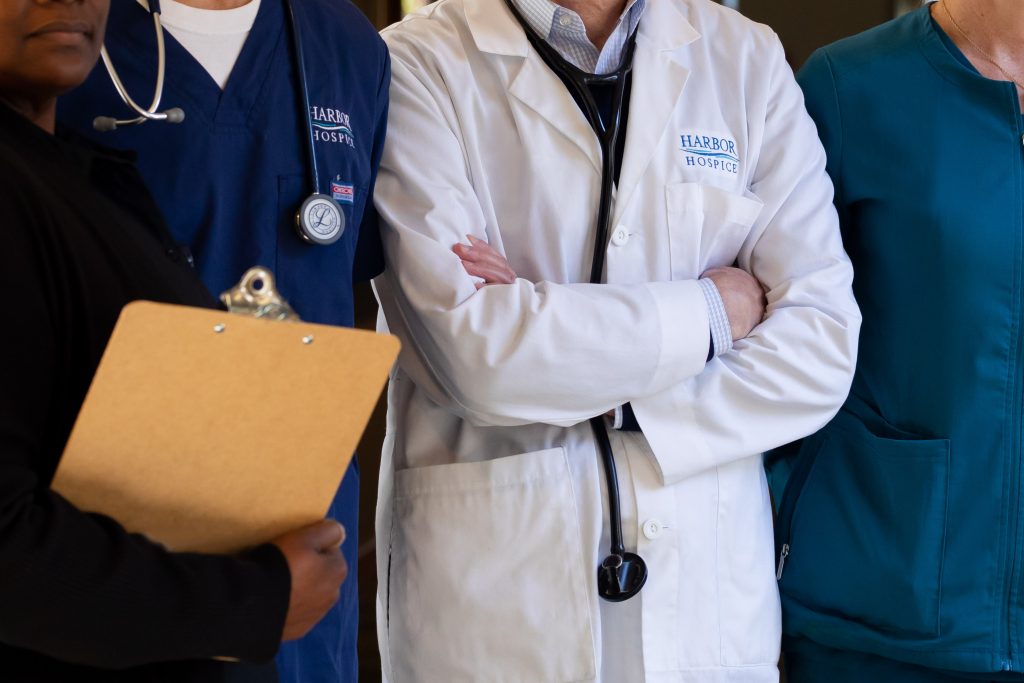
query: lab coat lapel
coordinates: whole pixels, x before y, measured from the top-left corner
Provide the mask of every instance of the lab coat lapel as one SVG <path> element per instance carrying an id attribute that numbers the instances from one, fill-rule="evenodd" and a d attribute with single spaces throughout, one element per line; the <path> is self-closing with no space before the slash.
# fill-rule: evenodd
<path id="1" fill-rule="evenodd" d="M 550 70 L 536 52 L 530 53 L 509 88 L 510 95 L 529 108 L 574 143 L 589 161 L 596 172 L 600 173 L 601 167 L 599 142 L 595 133 L 562 81 Z"/>
<path id="2" fill-rule="evenodd" d="M 624 155 L 613 216 L 613 224 L 619 220 L 649 164 L 656 148 L 663 138 L 665 129 L 672 119 L 690 72 L 680 61 L 681 54 L 687 46 L 701 37 L 680 10 L 680 3 L 663 0 L 650 0 L 639 27 L 634 62 L 632 89 Z"/>
<path id="3" fill-rule="evenodd" d="M 483 52 L 521 60 L 519 68 L 512 67 L 499 73 L 506 79 L 506 90 L 512 99 L 525 107 L 526 121 L 538 117 L 576 145 L 599 174 L 601 169 L 600 148 L 596 135 L 563 83 L 547 66 L 530 44 L 523 30 L 502 0 L 466 0 L 465 6 L 468 25 L 478 48 Z M 529 144 L 529 131 L 523 131 L 524 144 Z"/>

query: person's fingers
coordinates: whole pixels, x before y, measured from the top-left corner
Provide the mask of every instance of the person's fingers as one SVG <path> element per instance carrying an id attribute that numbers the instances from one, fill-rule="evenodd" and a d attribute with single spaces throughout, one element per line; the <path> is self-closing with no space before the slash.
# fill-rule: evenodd
<path id="1" fill-rule="evenodd" d="M 483 277 L 492 283 L 510 284 L 514 282 L 516 278 L 516 274 L 509 268 L 505 265 L 501 264 L 479 263 L 464 263 L 464 267 L 472 274 Z M 468 269 L 473 268 L 473 273 Z"/>
<path id="2" fill-rule="evenodd" d="M 330 550 L 339 548 L 346 538 L 346 532 L 344 527 L 337 521 L 330 519 L 325 519 L 307 528 L 307 533 L 306 537 L 308 542 L 312 548 L 318 551 Z"/>
<path id="3" fill-rule="evenodd" d="M 494 251 L 479 253 L 477 260 L 481 263 L 485 263 L 495 267 L 511 271 L 511 268 L 507 260 L 501 255 Z"/>
<path id="4" fill-rule="evenodd" d="M 483 278 L 488 282 L 484 284 L 511 284 L 518 278 L 506 258 L 484 241 L 470 235 L 466 236 L 470 241 L 469 245 L 460 243 L 453 246 L 452 250 L 460 259 L 465 269 L 470 275 Z"/>
<path id="5" fill-rule="evenodd" d="M 463 261 L 463 266 L 467 273 L 475 277 L 479 277 L 485 280 L 487 284 L 512 284 L 515 280 L 515 274 L 506 268 L 496 268 L 486 264 L 476 263 Z"/>
<path id="6" fill-rule="evenodd" d="M 480 273 L 485 268 L 479 264 L 475 262 L 470 261 L 462 260 L 462 264 L 467 273 L 473 276 L 478 277 L 486 277 Z"/>
<path id="7" fill-rule="evenodd" d="M 485 243 L 478 241 L 473 245 L 469 246 L 462 244 L 457 244 L 453 247 L 453 251 L 461 258 L 474 261 L 484 261 L 492 263 L 507 263 L 507 260 L 498 252 Z"/>
<path id="8" fill-rule="evenodd" d="M 506 284 L 512 283 L 515 279 L 515 273 L 505 264 L 493 264 L 486 262 L 482 262 L 470 263 L 464 262 L 464 266 L 469 272 L 470 268 L 477 275 L 493 282 L 500 282 Z"/>
<path id="9" fill-rule="evenodd" d="M 464 249 L 476 249 L 481 251 L 494 250 L 487 241 L 478 238 L 470 234 L 466 234 L 467 242 L 465 243 L 458 243 L 455 247 L 461 247 Z"/>
<path id="10" fill-rule="evenodd" d="M 468 243 L 469 248 L 475 252 L 478 252 L 482 254 L 490 254 L 503 259 L 499 251 L 487 242 L 472 235 L 467 235 Z"/>

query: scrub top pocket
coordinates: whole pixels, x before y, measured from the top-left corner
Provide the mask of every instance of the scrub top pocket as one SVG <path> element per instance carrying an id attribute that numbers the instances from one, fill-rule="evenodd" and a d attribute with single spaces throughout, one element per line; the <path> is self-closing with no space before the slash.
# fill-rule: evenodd
<path id="1" fill-rule="evenodd" d="M 758 200 L 729 192 L 711 185 L 687 182 L 666 185 L 666 191 L 672 276 L 674 280 L 695 279 L 709 268 L 735 265 L 741 248 L 764 205 Z"/>
<path id="2" fill-rule="evenodd" d="M 559 683 L 589 679 L 595 676 L 595 654 L 587 590 L 594 577 L 585 573 L 577 511 L 565 449 L 554 448 L 482 462 L 451 464 L 396 471 L 395 495 L 387 612 L 391 650 L 403 654 L 394 662 L 393 683 L 475 681 L 485 672 L 488 681 L 527 683 Z"/>
<path id="3" fill-rule="evenodd" d="M 825 437 L 806 442 L 815 452 L 800 455 L 814 458 L 789 522 L 789 553 L 781 580 L 784 593 L 791 599 L 816 612 L 858 622 L 873 629 L 909 639 L 932 638 L 939 635 L 939 616 L 951 441 L 944 439 L 927 439 L 890 427 L 878 416 L 868 421 L 844 408 L 825 430 Z"/>
<path id="4" fill-rule="evenodd" d="M 346 202 L 338 202 L 346 223 L 344 231 L 338 241 L 329 245 L 313 245 L 302 240 L 295 227 L 295 216 L 302 203 L 310 194 L 309 181 L 305 174 L 287 174 L 278 177 L 278 231 L 275 263 L 273 267 L 278 289 L 284 298 L 291 303 L 299 315 L 309 322 L 321 323 L 325 319 L 311 318 L 302 300 L 315 300 L 315 309 L 331 311 L 334 324 L 353 325 L 353 303 L 351 285 L 352 264 L 355 257 L 359 231 L 354 205 Z M 356 200 L 365 194 L 365 188 L 355 188 Z"/>

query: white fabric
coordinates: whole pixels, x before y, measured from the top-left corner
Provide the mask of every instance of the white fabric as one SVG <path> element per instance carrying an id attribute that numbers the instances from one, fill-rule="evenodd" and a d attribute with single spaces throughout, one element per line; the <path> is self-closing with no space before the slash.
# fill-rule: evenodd
<path id="1" fill-rule="evenodd" d="M 209 74 L 221 89 L 225 87 L 253 25 L 262 0 L 252 0 L 239 8 L 223 10 L 210 10 L 194 8 L 173 0 L 161 0 L 161 17 L 165 30 L 177 40 Z M 145 0 L 138 0 L 145 6 Z"/>
<path id="2" fill-rule="evenodd" d="M 389 390 L 389 412 L 378 499 L 379 634 L 386 679 L 392 683 L 451 681 L 651 683 L 773 683 L 778 680 L 780 610 L 776 586 L 771 509 L 760 453 L 817 430 L 838 411 L 851 382 L 860 317 L 851 293 L 852 270 L 841 244 L 823 150 L 777 38 L 771 31 L 707 0 L 650 0 L 640 23 L 624 160 L 614 208 L 605 284 L 588 284 L 600 174 L 600 151 L 594 134 L 564 86 L 533 51 L 502 0 L 440 0 L 383 32 L 394 60 L 389 130 L 376 191 L 389 270 L 374 282 L 389 327 L 404 344 Z M 623 606 L 604 603 L 596 594 L 596 567 L 609 548 L 604 477 L 587 419 L 631 402 L 644 434 L 611 433 L 622 495 L 625 542 L 647 560 L 651 575 L 641 595 Z M 769 314 L 747 339 L 707 365 L 709 319 L 698 278 L 705 268 L 738 262 L 768 288 Z M 451 249 L 469 233 L 486 240 L 508 258 L 520 280 L 478 290 Z"/>

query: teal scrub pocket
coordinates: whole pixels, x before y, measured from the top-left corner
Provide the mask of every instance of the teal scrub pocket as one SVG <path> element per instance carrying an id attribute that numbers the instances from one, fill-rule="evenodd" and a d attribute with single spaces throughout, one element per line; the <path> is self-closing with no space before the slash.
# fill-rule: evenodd
<path id="1" fill-rule="evenodd" d="M 933 638 L 939 635 L 939 610 L 947 508 L 950 444 L 948 439 L 924 439 L 894 428 L 867 410 L 858 410 L 871 424 L 844 408 L 824 432 L 805 442 L 802 457 L 812 457 L 803 488 L 794 492 L 798 496 L 784 541 L 789 547 L 780 583 L 786 595 L 811 610 L 835 617 L 845 618 L 901 638 Z"/>

